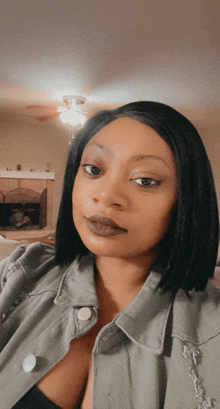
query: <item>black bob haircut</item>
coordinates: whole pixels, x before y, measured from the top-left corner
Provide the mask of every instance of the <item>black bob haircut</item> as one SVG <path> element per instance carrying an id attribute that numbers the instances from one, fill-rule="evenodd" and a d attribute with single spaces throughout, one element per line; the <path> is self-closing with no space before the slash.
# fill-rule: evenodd
<path id="1" fill-rule="evenodd" d="M 218 209 L 215 188 L 211 167 L 202 141 L 197 131 L 190 121 L 174 109 L 164 104 L 155 102 L 140 101 L 127 104 L 114 110 L 100 112 L 88 120 L 84 126 L 77 134 L 69 152 L 65 174 L 62 198 L 58 217 L 56 235 L 56 262 L 60 265 L 72 262 L 77 256 L 81 257 L 89 252 L 83 243 L 74 225 L 72 209 L 72 194 L 74 182 L 85 146 L 96 133 L 113 121 L 125 117 L 134 119 L 153 128 L 167 143 L 175 155 L 178 179 L 178 201 L 168 229 L 159 246 L 159 256 L 153 270 L 162 272 L 162 277 L 157 288 L 164 293 L 170 291 L 176 293 L 181 287 L 187 294 L 190 290 L 201 291 L 205 289 L 208 279 L 213 277 L 217 256 L 219 233 Z"/>

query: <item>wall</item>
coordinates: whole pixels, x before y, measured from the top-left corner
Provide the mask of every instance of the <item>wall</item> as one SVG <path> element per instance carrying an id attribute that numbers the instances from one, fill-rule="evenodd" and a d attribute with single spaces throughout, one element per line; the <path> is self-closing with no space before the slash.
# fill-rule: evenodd
<path id="1" fill-rule="evenodd" d="M 212 169 L 214 177 L 217 196 L 218 200 L 219 212 L 220 215 L 220 134 L 218 129 L 214 129 L 214 126 L 211 131 L 207 130 L 205 130 L 201 131 L 201 135 L 211 164 Z"/>

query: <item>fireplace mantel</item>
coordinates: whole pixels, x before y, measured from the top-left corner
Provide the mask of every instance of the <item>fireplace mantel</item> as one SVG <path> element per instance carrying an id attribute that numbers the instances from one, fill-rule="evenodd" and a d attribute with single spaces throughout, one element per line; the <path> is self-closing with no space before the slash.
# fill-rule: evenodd
<path id="1" fill-rule="evenodd" d="M 38 172 L 18 171 L 10 171 L 0 170 L 0 178 L 21 179 L 33 179 L 54 180 L 55 178 L 55 172 Z"/>

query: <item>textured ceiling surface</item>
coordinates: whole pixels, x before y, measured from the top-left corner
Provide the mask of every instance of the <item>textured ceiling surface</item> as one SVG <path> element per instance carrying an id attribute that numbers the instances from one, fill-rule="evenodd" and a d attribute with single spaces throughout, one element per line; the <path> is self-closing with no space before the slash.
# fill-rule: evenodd
<path id="1" fill-rule="evenodd" d="M 85 96 L 90 106 L 98 107 L 102 104 L 121 104 L 137 100 L 151 100 L 163 102 L 178 107 L 218 110 L 220 106 L 220 84 L 219 77 L 220 55 L 219 51 L 220 41 L 220 0 L 186 0 L 182 1 L 172 0 L 51 0 L 1 0 L 0 7 L 1 59 L 1 105 L 8 113 L 9 107 L 14 112 L 29 104 L 52 104 L 59 106 L 59 100 L 64 94 L 77 93 Z"/>

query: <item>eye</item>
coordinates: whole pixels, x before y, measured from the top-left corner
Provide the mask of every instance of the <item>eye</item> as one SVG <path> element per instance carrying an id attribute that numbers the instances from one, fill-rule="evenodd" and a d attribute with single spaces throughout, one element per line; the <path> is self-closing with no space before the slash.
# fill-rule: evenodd
<path id="1" fill-rule="evenodd" d="M 84 171 L 88 174 L 94 176 L 95 176 L 99 175 L 100 171 L 100 169 L 93 165 L 83 165 Z"/>
<path id="2" fill-rule="evenodd" d="M 150 178 L 138 178 L 140 179 L 136 179 L 135 181 L 137 184 L 146 188 L 157 185 L 160 183 Z"/>

